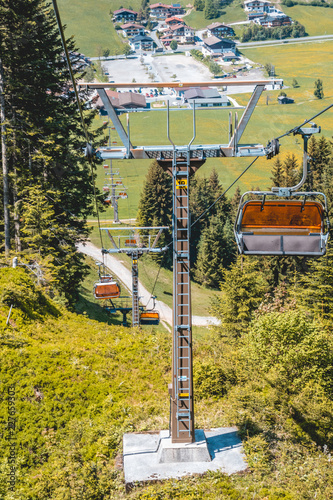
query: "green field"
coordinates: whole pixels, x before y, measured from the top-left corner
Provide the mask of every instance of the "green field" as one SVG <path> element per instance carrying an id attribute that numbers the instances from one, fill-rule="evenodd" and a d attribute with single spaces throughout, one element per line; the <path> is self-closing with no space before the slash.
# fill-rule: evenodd
<path id="1" fill-rule="evenodd" d="M 184 18 L 187 25 L 188 25 L 196 29 L 202 29 L 213 22 L 221 22 L 226 24 L 232 22 L 242 21 L 247 19 L 246 13 L 242 7 L 242 2 L 239 0 L 235 0 L 231 5 L 223 5 L 222 10 L 225 13 L 218 18 L 210 20 L 204 19 L 204 11 L 197 11 L 193 10 L 189 15 Z"/>
<path id="2" fill-rule="evenodd" d="M 102 55 L 103 50 L 108 49 L 114 55 L 123 53 L 123 44 L 118 36 L 110 17 L 109 12 L 118 8 L 112 6 L 112 3 L 107 0 L 98 0 L 94 1 L 90 0 L 72 0 L 69 2 L 66 0 L 59 0 L 59 9 L 62 22 L 67 26 L 66 33 L 66 37 L 74 36 L 79 51 L 90 57 Z"/>
<path id="3" fill-rule="evenodd" d="M 290 16 L 294 20 L 296 20 L 303 25 L 304 25 L 309 36 L 315 36 L 333 33 L 333 8 L 326 8 L 310 6 L 296 5 L 289 8 L 284 5 L 283 4 L 282 9 L 286 15 Z"/>

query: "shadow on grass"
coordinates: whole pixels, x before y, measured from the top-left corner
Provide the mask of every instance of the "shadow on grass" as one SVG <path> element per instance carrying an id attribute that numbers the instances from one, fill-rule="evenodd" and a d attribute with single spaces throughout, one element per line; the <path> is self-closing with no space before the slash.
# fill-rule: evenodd
<path id="1" fill-rule="evenodd" d="M 79 299 L 75 307 L 75 312 L 78 314 L 83 314 L 90 319 L 111 325 L 122 326 L 122 315 L 118 314 L 111 314 L 105 311 L 102 306 L 91 301 L 87 299 L 80 293 Z"/>

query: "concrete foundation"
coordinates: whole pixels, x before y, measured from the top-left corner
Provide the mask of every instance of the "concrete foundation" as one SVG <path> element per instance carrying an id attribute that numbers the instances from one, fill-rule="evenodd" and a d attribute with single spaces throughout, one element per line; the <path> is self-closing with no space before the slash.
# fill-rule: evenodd
<path id="1" fill-rule="evenodd" d="M 209 470 L 220 471 L 229 474 L 239 472 L 247 468 L 242 451 L 242 446 L 235 427 L 213 429 L 209 431 L 195 430 L 195 442 L 186 444 L 172 444 L 169 435 L 169 431 L 163 431 L 159 433 L 135 434 L 125 434 L 123 438 L 123 455 L 125 482 L 128 485 L 135 482 L 154 480 L 160 480 L 172 478 L 179 478 L 183 476 L 195 474 L 202 474 Z"/>

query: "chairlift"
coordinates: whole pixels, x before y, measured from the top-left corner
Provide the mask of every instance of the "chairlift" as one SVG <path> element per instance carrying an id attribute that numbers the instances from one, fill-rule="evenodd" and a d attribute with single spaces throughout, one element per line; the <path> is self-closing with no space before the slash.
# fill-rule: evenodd
<path id="1" fill-rule="evenodd" d="M 275 192 L 248 192 L 242 196 L 235 224 L 235 235 L 239 253 L 246 255 L 286 255 L 316 257 L 325 255 L 329 231 L 329 222 L 327 216 L 327 204 L 325 195 L 321 193 L 309 192 L 305 193 L 292 193 L 292 197 L 304 199 L 295 199 L 285 198 L 266 201 L 267 196 L 277 197 Z M 262 199 L 253 199 L 243 202 L 246 195 L 255 195 Z M 315 200 L 308 200 L 311 196 Z M 318 199 L 322 197 L 322 201 Z"/>
<path id="2" fill-rule="evenodd" d="M 160 320 L 159 312 L 155 310 L 145 310 L 140 313 L 140 324 L 143 325 L 158 325 Z"/>
<path id="3" fill-rule="evenodd" d="M 299 192 L 298 189 L 305 183 L 309 170 L 308 164 L 307 143 L 312 134 L 319 132 L 321 128 L 312 123 L 310 127 L 301 127 L 293 132 L 302 135 L 304 143 L 303 160 L 303 173 L 301 181 L 297 185 L 290 187 L 273 187 L 271 191 L 256 191 L 244 193 L 241 198 L 235 223 L 234 230 L 237 245 L 240 254 L 249 255 L 285 255 L 315 257 L 325 255 L 330 226 L 327 214 L 327 203 L 326 196 L 319 192 Z M 251 196 L 250 200 L 244 202 L 245 196 Z M 267 197 L 274 198 L 266 201 Z"/>
<path id="4" fill-rule="evenodd" d="M 120 285 L 109 275 L 100 276 L 99 282 L 94 283 L 94 297 L 97 299 L 101 299 L 105 300 L 110 299 L 119 298 L 121 290 Z"/>
<path id="5" fill-rule="evenodd" d="M 143 325 L 158 325 L 160 320 L 160 316 L 158 311 L 156 310 L 155 305 L 156 296 L 152 296 L 153 301 L 153 305 L 152 309 L 144 309 L 140 314 L 140 324 Z"/>

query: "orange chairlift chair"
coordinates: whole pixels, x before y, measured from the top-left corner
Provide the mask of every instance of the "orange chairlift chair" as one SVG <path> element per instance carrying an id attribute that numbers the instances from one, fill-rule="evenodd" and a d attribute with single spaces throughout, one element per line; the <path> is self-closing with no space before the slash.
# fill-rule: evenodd
<path id="1" fill-rule="evenodd" d="M 273 187 L 271 191 L 255 191 L 244 193 L 241 198 L 235 223 L 234 232 L 239 253 L 246 255 L 286 255 L 315 257 L 325 255 L 329 233 L 329 222 L 327 214 L 327 203 L 326 196 L 319 192 L 299 192 L 298 190 L 305 182 L 309 171 L 307 149 L 307 142 L 312 133 L 320 132 L 320 128 L 312 123 L 310 128 L 301 127 L 295 132 L 302 135 L 304 140 L 303 169 L 303 175 L 301 180 L 296 186 L 288 187 Z M 247 201 L 243 200 L 248 196 L 252 198 Z"/>
<path id="2" fill-rule="evenodd" d="M 158 325 L 160 320 L 160 316 L 158 311 L 155 308 L 155 304 L 156 296 L 152 296 L 153 301 L 153 305 L 152 309 L 144 309 L 140 314 L 140 324 L 143 325 Z"/>
<path id="3" fill-rule="evenodd" d="M 105 300 L 110 299 L 119 298 L 121 290 L 120 285 L 113 279 L 111 275 L 103 275 L 99 277 L 99 282 L 94 283 L 94 297 L 97 299 L 103 299 Z"/>
<path id="4" fill-rule="evenodd" d="M 325 194 L 315 192 L 293 193 L 291 196 L 304 199 L 275 199 L 266 201 L 267 196 L 277 197 L 275 192 L 248 192 L 242 196 L 235 224 L 235 236 L 240 255 L 287 255 L 316 257 L 324 255 L 326 251 L 329 223 L 327 216 L 327 206 Z M 243 202 L 244 197 L 249 194 L 263 197 L 262 198 Z M 316 198 L 311 201 L 307 198 Z M 323 201 L 318 200 L 322 197 Z"/>

